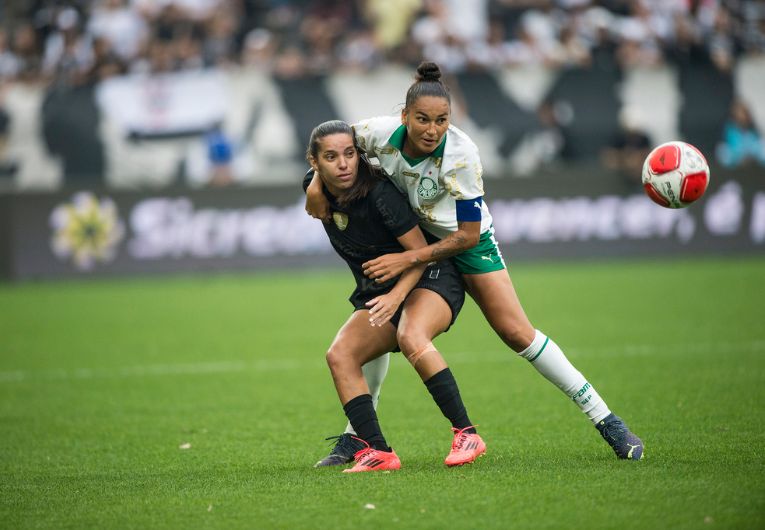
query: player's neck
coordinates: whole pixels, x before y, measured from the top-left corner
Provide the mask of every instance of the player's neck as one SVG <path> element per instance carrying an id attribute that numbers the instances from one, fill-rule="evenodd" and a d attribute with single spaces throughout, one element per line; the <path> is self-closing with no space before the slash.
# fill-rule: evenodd
<path id="1" fill-rule="evenodd" d="M 336 199 L 340 200 L 347 194 L 347 190 L 343 190 L 324 182 L 324 186 L 327 191 Z"/>
<path id="2" fill-rule="evenodd" d="M 404 155 L 405 155 L 411 159 L 421 159 L 426 157 L 430 155 L 430 153 L 425 153 L 416 148 L 416 147 L 410 140 L 408 136 L 407 136 L 404 142 L 402 151 Z"/>

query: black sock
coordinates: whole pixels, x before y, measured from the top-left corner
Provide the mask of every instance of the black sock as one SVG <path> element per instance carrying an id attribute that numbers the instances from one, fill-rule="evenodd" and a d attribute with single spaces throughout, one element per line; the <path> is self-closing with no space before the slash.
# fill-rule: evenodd
<path id="1" fill-rule="evenodd" d="M 357 434 L 357 436 L 367 442 L 372 448 L 385 451 L 391 451 L 381 431 L 376 413 L 373 406 L 372 398 L 370 394 L 362 394 L 348 401 L 343 407 L 346 415 Z"/>
<path id="2" fill-rule="evenodd" d="M 457 384 L 449 368 L 446 368 L 425 381 L 426 386 L 445 417 L 452 423 L 452 426 L 458 429 L 463 429 L 472 425 L 469 419 L 464 405 L 461 398 Z M 464 432 L 475 433 L 475 429 L 471 427 Z"/>

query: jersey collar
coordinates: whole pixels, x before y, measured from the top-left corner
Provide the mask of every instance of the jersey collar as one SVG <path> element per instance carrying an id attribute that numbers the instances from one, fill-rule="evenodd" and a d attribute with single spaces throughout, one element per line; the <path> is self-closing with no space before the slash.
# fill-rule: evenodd
<path id="1" fill-rule="evenodd" d="M 417 158 L 413 158 L 406 155 L 403 150 L 406 137 L 406 128 L 404 125 L 400 125 L 391 135 L 388 141 L 389 144 L 399 150 L 402 156 L 411 167 L 415 166 L 427 158 L 443 158 L 445 147 L 446 139 L 448 132 L 444 134 L 442 141 L 433 152 L 425 156 Z"/>

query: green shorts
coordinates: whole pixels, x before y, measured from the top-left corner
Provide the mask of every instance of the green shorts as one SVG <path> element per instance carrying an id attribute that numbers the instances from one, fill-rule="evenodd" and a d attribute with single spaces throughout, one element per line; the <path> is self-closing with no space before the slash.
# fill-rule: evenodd
<path id="1" fill-rule="evenodd" d="M 478 244 L 476 246 L 457 255 L 452 258 L 458 270 L 463 274 L 481 274 L 505 269 L 506 266 L 494 234 L 494 228 L 490 227 L 488 230 L 481 234 Z"/>

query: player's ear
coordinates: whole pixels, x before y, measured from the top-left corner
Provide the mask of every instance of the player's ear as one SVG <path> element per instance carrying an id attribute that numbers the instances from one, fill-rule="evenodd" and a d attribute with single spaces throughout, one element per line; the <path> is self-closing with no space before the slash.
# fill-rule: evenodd
<path id="1" fill-rule="evenodd" d="M 319 173 L 318 166 L 316 159 L 312 156 L 309 155 L 308 160 L 308 161 L 310 165 L 314 170 L 317 174 Z"/>
<path id="2" fill-rule="evenodd" d="M 404 107 L 401 112 L 401 121 L 402 125 L 406 126 L 406 121 L 408 114 L 406 109 Z"/>

